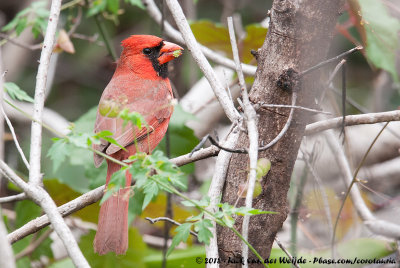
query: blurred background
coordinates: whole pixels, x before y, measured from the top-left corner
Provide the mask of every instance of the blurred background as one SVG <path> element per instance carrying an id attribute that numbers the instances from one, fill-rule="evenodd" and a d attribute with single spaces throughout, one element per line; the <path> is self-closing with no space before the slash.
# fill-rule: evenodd
<path id="1" fill-rule="evenodd" d="M 133 34 L 148 34 L 160 36 L 169 41 L 176 42 L 154 20 L 140 0 L 73 0 L 64 2 L 58 29 L 58 41 L 51 60 L 43 122 L 58 133 L 68 133 L 72 123 L 76 132 L 92 133 L 96 108 L 102 92 L 111 78 L 116 66 L 116 60 L 110 51 L 120 54 L 120 42 Z M 360 44 L 366 47 L 365 51 L 349 56 L 347 64 L 347 93 L 346 114 L 387 111 L 397 109 L 400 103 L 398 76 L 400 68 L 398 42 L 400 7 L 399 0 L 366 1 L 362 4 L 354 0 L 346 3 L 337 25 L 329 56 L 334 56 Z M 330 242 L 328 224 L 335 220 L 345 188 L 340 178 L 340 170 L 332 164 L 333 158 L 320 135 L 305 138 L 293 176 L 293 186 L 288 196 L 297 220 L 292 222 L 290 216 L 280 235 L 282 242 L 299 256 L 306 254 L 312 249 L 322 255 Z M 0 36 L 1 62 L 8 94 L 17 87 L 28 94 L 24 101 L 5 97 L 29 115 L 33 109 L 28 97 L 33 97 L 41 44 L 48 15 L 49 1 L 14 0 L 0 2 Z M 256 61 L 249 51 L 261 48 L 268 30 L 268 13 L 273 1 L 257 0 L 181 0 L 181 5 L 199 42 L 228 58 L 232 57 L 226 22 L 227 16 L 233 16 L 242 62 L 256 66 Z M 178 103 L 170 127 L 170 158 L 190 152 L 204 135 L 217 131 L 222 138 L 228 129 L 228 123 L 201 72 L 193 60 L 189 51 L 185 50 L 184 54 L 170 65 L 170 78 Z M 93 253 L 92 245 L 99 207 L 97 203 L 68 217 L 68 222 L 80 240 L 80 246 L 93 267 L 162 267 L 163 223 L 149 224 L 143 217 L 155 218 L 165 214 L 167 196 L 161 193 L 149 206 L 140 217 L 132 215 L 133 224 L 130 230 L 130 248 L 126 256 L 107 255 L 100 257 Z M 400 162 L 399 157 L 400 139 L 399 124 L 393 122 L 379 139 L 361 170 L 360 177 L 366 181 L 363 193 L 367 205 L 384 219 L 400 224 L 399 211 Z M 46 130 L 43 135 L 42 160 L 45 187 L 59 206 L 105 182 L 105 165 L 96 170 L 93 165 L 92 153 L 81 148 L 68 148 L 68 155 L 61 158 L 51 148 L 55 132 Z M 23 239 L 13 245 L 20 267 L 73 267 L 60 241 L 47 227 L 38 233 Z M 337 239 L 343 247 L 353 248 L 352 254 L 374 256 L 378 258 L 392 254 L 396 248 L 384 242 L 353 240 L 375 237 L 364 228 L 348 199 L 338 227 Z M 207 159 L 182 168 L 188 196 L 198 200 L 207 193 L 215 159 Z M 382 126 L 377 124 L 349 128 L 345 142 L 348 155 L 355 168 Z M 15 230 L 42 213 L 40 208 L 29 200 L 3 204 L 3 215 L 9 231 Z M 181 244 L 167 262 L 167 267 L 195 267 L 194 257 L 205 255 L 203 246 L 190 236 L 188 244 Z M 7 104 L 2 104 L 11 120 L 24 154 L 29 157 L 30 135 L 30 119 Z M 7 125 L 4 136 L 4 159 L 22 178 L 27 178 L 28 171 L 18 153 Z M 317 104 L 337 117 L 341 115 L 341 78 L 338 74 L 326 91 L 326 99 Z M 236 77 L 232 70 L 212 62 L 220 78 L 230 89 L 234 97 L 238 95 Z M 178 198 L 173 197 L 173 218 L 180 223 L 197 211 L 180 206 Z M 166 5 L 159 1 L 145 1 L 163 11 L 165 20 L 176 28 Z M 2 196 L 18 193 L 18 189 L 2 178 Z M 316 172 L 310 171 L 303 159 L 310 156 Z M 326 81 L 336 64 L 325 67 Z M 321 205 L 323 197 L 329 201 L 330 213 Z M 32 250 L 26 248 L 36 240 L 43 241 Z M 314 172 L 320 177 L 323 185 L 316 185 Z M 165 152 L 166 145 L 164 140 L 158 148 Z M 302 193 L 300 204 L 295 205 L 299 192 Z M 247 76 L 249 88 L 255 77 Z M 298 227 L 293 239 L 293 223 Z M 372 247 L 372 253 L 365 250 Z"/>

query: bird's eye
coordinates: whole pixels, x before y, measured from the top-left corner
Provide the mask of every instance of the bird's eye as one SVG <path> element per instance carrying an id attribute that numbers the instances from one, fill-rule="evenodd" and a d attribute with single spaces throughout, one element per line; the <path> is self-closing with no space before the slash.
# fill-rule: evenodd
<path id="1" fill-rule="evenodd" d="M 148 55 L 152 52 L 150 48 L 145 48 L 144 50 L 143 48 L 143 53 L 146 55 Z"/>

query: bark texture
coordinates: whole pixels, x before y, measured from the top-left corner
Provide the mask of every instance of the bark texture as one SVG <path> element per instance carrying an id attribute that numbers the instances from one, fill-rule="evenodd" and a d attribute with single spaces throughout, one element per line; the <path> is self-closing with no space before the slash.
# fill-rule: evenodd
<path id="1" fill-rule="evenodd" d="M 271 12 L 271 22 L 267 37 L 262 47 L 258 52 L 258 67 L 254 84 L 250 93 L 250 98 L 253 103 L 262 102 L 274 104 L 291 104 L 292 90 L 285 89 L 285 83 L 279 83 L 280 78 L 291 68 L 298 73 L 326 59 L 328 51 L 334 32 L 335 25 L 344 1 L 340 0 L 323 1 L 319 0 L 274 0 Z M 275 215 L 260 215 L 251 217 L 249 235 L 249 241 L 264 258 L 269 257 L 272 245 L 276 234 L 287 217 L 288 211 L 287 193 L 289 189 L 291 175 L 307 120 L 306 114 L 300 111 L 296 111 L 290 128 L 283 138 L 271 148 L 261 153 L 259 157 L 265 157 L 271 160 L 272 165 L 270 172 L 262 179 L 263 193 L 253 200 L 253 207 L 264 210 L 279 212 Z M 234 154 L 231 160 L 224 188 L 222 202 L 235 203 L 240 183 L 246 182 L 248 171 L 248 156 L 244 154 Z M 281 131 L 287 120 L 289 109 L 278 108 L 258 111 L 259 117 L 258 127 L 260 138 L 264 145 L 270 141 Z M 221 259 L 226 260 L 221 267 L 236 267 L 242 264 L 227 263 L 227 259 L 241 258 L 241 241 L 227 228 L 218 227 L 218 246 Z M 320 88 L 319 70 L 303 76 L 299 83 L 292 79 L 293 85 L 297 85 L 298 105 L 313 107 L 315 98 Z M 242 148 L 248 145 L 247 134 L 241 133 L 236 148 Z M 235 228 L 241 231 L 242 217 L 237 217 Z M 244 199 L 237 204 L 241 207 L 244 203 Z M 250 252 L 249 258 L 255 259 L 254 255 Z"/>

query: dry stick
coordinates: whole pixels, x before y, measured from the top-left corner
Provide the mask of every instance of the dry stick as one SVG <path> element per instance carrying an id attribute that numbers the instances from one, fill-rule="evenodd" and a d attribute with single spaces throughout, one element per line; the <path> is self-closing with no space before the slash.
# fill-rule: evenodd
<path id="1" fill-rule="evenodd" d="M 343 58 L 355 52 L 363 49 L 363 47 L 362 46 L 358 46 L 356 47 L 351 49 L 341 54 L 329 59 L 319 63 L 300 73 L 299 76 L 301 77 L 309 73 L 326 65 L 335 61 Z"/>
<path id="2" fill-rule="evenodd" d="M 89 265 L 81 252 L 75 239 L 71 231 L 65 223 L 60 215 L 54 202 L 45 190 L 40 187 L 42 180 L 42 176 L 40 171 L 42 132 L 42 116 L 44 104 L 47 76 L 50 60 L 54 45 L 56 32 L 61 6 L 61 0 L 53 0 L 51 4 L 49 19 L 44 39 L 36 81 L 33 117 L 31 135 L 30 158 L 29 185 L 22 180 L 15 180 L 19 177 L 2 162 L 2 171 L 6 173 L 10 179 L 12 178 L 18 186 L 22 188 L 27 195 L 31 197 L 34 201 L 41 206 L 50 219 L 56 232 L 63 242 L 65 247 L 75 266 L 80 267 L 89 267 Z"/>
<path id="3" fill-rule="evenodd" d="M 246 198 L 245 203 L 246 208 L 252 208 L 253 195 L 255 186 L 256 178 L 256 173 L 258 154 L 258 140 L 257 117 L 256 113 L 253 107 L 250 102 L 245 82 L 243 73 L 241 67 L 234 29 L 232 17 L 228 17 L 228 26 L 230 39 L 233 55 L 234 60 L 236 65 L 236 71 L 238 75 L 240 85 L 242 92 L 243 104 L 245 119 L 247 126 L 249 141 L 249 156 L 250 168 L 248 180 L 248 186 Z M 243 219 L 242 230 L 242 235 L 247 242 L 248 236 L 250 217 L 249 215 L 245 215 Z M 242 246 L 242 255 L 245 261 L 248 259 L 248 247 L 243 241 Z M 247 260 L 242 267 L 248 267 Z"/>
<path id="4" fill-rule="evenodd" d="M 29 255 L 38 248 L 45 239 L 49 237 L 49 235 L 54 231 L 51 229 L 49 229 L 37 239 L 30 244 L 23 250 L 17 254 L 16 253 L 15 257 L 17 260 L 28 255 Z"/>
<path id="5" fill-rule="evenodd" d="M 21 194 L 11 195 L 13 196 L 1 197 L 0 200 L 0 204 L 3 203 L 5 203 L 17 201 L 25 200 L 27 197 L 25 193 L 19 193 Z"/>
<path id="6" fill-rule="evenodd" d="M 31 135 L 30 158 L 30 164 L 31 166 L 29 174 L 29 180 L 32 185 L 40 185 L 42 177 L 40 169 L 42 134 L 42 127 L 41 123 L 44 104 L 46 86 L 50 60 L 54 45 L 57 26 L 61 5 L 61 0 L 53 0 L 51 6 L 50 14 L 43 44 L 38 71 L 36 78 L 36 82 L 34 104 L 34 108 L 32 117 L 35 119 L 32 123 Z"/>
<path id="7" fill-rule="evenodd" d="M 12 169 L 7 166 L 7 164 L 0 160 L 0 169 L 3 174 L 12 182 L 23 190 L 36 204 L 40 205 L 46 214 L 60 238 L 63 242 L 66 248 L 68 253 L 76 267 L 90 267 L 79 248 L 75 239 L 73 236 L 71 231 L 66 224 L 57 209 L 57 207 L 53 201 L 50 196 L 42 187 L 33 184 L 27 183 L 19 177 L 15 173 Z M 14 243 L 9 240 L 10 243 Z"/>
<path id="8" fill-rule="evenodd" d="M 42 44 L 28 45 L 13 39 L 13 38 L 4 33 L 0 33 L 0 38 L 2 38 L 15 45 L 32 51 L 40 49 L 42 46 Z"/>
<path id="9" fill-rule="evenodd" d="M 340 69 L 346 62 L 345 58 L 344 60 L 343 58 L 335 67 L 333 71 L 330 75 L 330 76 L 327 81 L 326 86 L 325 86 L 320 98 L 319 103 L 323 103 L 322 102 L 325 96 L 326 92 L 327 88 L 328 89 L 337 73 Z M 347 102 L 347 98 L 345 98 L 346 100 Z"/>
<path id="10" fill-rule="evenodd" d="M 345 125 L 348 126 L 364 124 L 372 124 L 391 121 L 400 121 L 400 110 L 393 111 L 376 113 L 372 113 L 356 115 L 349 115 L 345 117 Z M 317 133 L 323 131 L 334 128 L 340 128 L 343 121 L 343 117 L 337 117 L 335 118 L 323 120 L 307 125 L 305 131 L 305 135 L 312 135 Z"/>
<path id="11" fill-rule="evenodd" d="M 231 60 L 217 53 L 206 47 L 199 44 L 201 50 L 207 58 L 216 63 L 227 67 L 231 69 L 235 69 L 235 63 Z M 153 0 L 142 0 L 142 2 L 146 8 L 149 15 L 160 25 L 162 20 L 162 15 L 160 11 L 156 5 Z M 176 30 L 167 22 L 164 22 L 164 29 L 166 34 L 179 43 L 184 44 L 185 42 L 180 32 Z M 256 66 L 248 65 L 243 63 L 243 71 L 246 75 L 250 75 L 254 76 L 256 71 Z"/>
<path id="12" fill-rule="evenodd" d="M 210 205 L 206 208 L 213 213 L 215 213 L 217 209 L 217 205 L 221 196 L 227 173 L 230 161 L 232 154 L 223 150 L 221 150 L 218 155 L 218 157 L 215 164 L 215 168 L 214 172 L 209 189 L 208 194 L 210 198 Z M 209 245 L 206 245 L 206 256 L 209 258 L 217 258 L 219 257 L 217 240 L 216 223 L 217 222 L 213 221 L 213 226 L 211 230 L 213 236 L 210 239 Z M 234 129 L 227 138 L 223 146 L 233 147 L 236 143 L 239 136 L 239 131 L 236 129 Z M 216 268 L 219 266 L 216 262 L 212 264 L 209 264 L 208 268 Z"/>
<path id="13" fill-rule="evenodd" d="M 199 45 L 196 40 L 192 32 L 183 12 L 181 7 L 177 1 L 178 0 L 166 0 L 166 2 L 184 39 L 186 44 L 194 59 L 202 71 L 209 82 L 218 100 L 223 108 L 225 113 L 232 123 L 238 122 L 241 118 L 238 112 L 235 108 L 233 103 L 229 99 L 229 97 L 225 89 L 219 80 L 214 71 L 202 52 Z"/>
<path id="14" fill-rule="evenodd" d="M 261 108 L 292 108 L 300 110 L 308 111 L 308 112 L 324 114 L 331 115 L 331 113 L 329 112 L 314 109 L 301 106 L 284 105 L 280 104 L 270 104 L 260 103 L 259 106 Z"/>
<path id="15" fill-rule="evenodd" d="M 3 107 L 1 105 L 1 111 L 10 130 L 16 147 L 24 163 L 28 170 L 30 169 L 30 165 L 24 154 L 22 149 L 20 146 L 17 138 L 13 127 L 11 122 L 8 117 L 4 111 Z"/>
<path id="16" fill-rule="evenodd" d="M 162 217 L 154 218 L 155 219 L 148 217 L 144 218 L 149 221 L 152 224 L 154 224 L 159 221 L 165 221 L 169 222 L 178 226 L 181 226 L 182 224 L 170 218 L 166 217 Z M 198 234 L 193 231 L 190 231 L 190 235 L 191 234 L 196 237 L 198 237 Z"/>
<path id="17" fill-rule="evenodd" d="M 293 258 L 286 248 L 283 245 L 277 237 L 275 237 L 275 241 L 278 245 L 284 252 L 289 258 L 291 260 L 293 260 Z M 291 263 L 297 268 L 301 268 L 300 267 L 297 263 L 298 262 L 293 262 L 295 263 Z"/>
<path id="18" fill-rule="evenodd" d="M 366 159 L 369 153 L 374 145 L 378 139 L 390 122 L 387 122 L 380 131 L 375 137 L 368 148 L 358 166 L 354 174 L 351 182 L 342 201 L 338 214 L 335 221 L 332 237 L 332 243 L 331 241 L 332 248 L 334 247 L 335 243 L 335 238 L 337 227 L 341 213 L 344 207 L 345 202 L 353 186 L 356 182 L 358 180 L 357 177 L 359 171 L 362 166 L 363 166 Z M 332 256 L 334 256 L 334 252 L 332 252 Z"/>

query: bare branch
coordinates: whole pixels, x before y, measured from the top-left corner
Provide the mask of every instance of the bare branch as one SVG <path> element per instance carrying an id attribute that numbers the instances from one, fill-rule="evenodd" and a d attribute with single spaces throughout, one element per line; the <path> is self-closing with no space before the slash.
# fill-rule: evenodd
<path id="1" fill-rule="evenodd" d="M 212 212 L 216 212 L 217 207 L 216 206 L 222 193 L 223 186 L 225 182 L 227 171 L 232 154 L 228 152 L 224 151 L 220 151 L 217 160 L 215 164 L 215 168 L 213 177 L 209 188 L 208 195 L 210 198 L 210 206 L 206 209 Z M 216 224 L 213 220 L 213 226 L 211 230 L 213 236 L 210 240 L 210 244 L 206 246 L 206 256 L 209 258 L 218 258 L 219 254 L 218 255 L 217 235 L 216 228 Z M 239 134 L 239 130 L 233 130 L 228 137 L 223 146 L 232 147 L 236 144 Z M 218 267 L 218 264 L 210 264 L 208 268 Z"/>
<path id="2" fill-rule="evenodd" d="M 363 124 L 372 124 L 391 121 L 400 121 L 400 113 L 399 109 L 394 111 L 376 113 L 372 113 L 356 115 L 349 115 L 345 117 L 345 125 L 348 126 Z M 305 135 L 312 135 L 317 133 L 328 129 L 337 128 L 341 127 L 343 121 L 343 117 L 338 117 L 334 118 L 320 121 L 307 125 L 305 131 Z"/>
<path id="3" fill-rule="evenodd" d="M 24 163 L 28 170 L 29 170 L 30 166 L 28 161 L 25 156 L 21 147 L 20 146 L 17 138 L 13 127 L 11 122 L 8 117 L 4 111 L 3 107 L 1 105 L 1 111 L 8 126 L 10 130 L 16 147 Z"/>
<path id="4" fill-rule="evenodd" d="M 206 47 L 199 44 L 201 50 L 207 58 L 216 63 L 227 67 L 235 70 L 235 63 L 231 60 L 217 53 Z M 152 18 L 160 25 L 162 20 L 162 15 L 160 11 L 156 5 L 153 0 L 142 0 L 142 2 L 146 8 L 147 11 Z M 182 44 L 186 43 L 182 37 L 181 33 L 173 28 L 168 22 L 164 21 L 164 29 L 166 34 L 177 42 Z M 256 67 L 251 65 L 243 64 L 243 71 L 246 75 L 250 75 L 254 76 L 256 71 Z"/>
<path id="5" fill-rule="evenodd" d="M 300 110 L 302 110 L 314 113 L 318 113 L 330 115 L 331 114 L 330 112 L 326 112 L 321 110 L 318 110 L 301 106 L 297 106 L 278 104 L 267 104 L 263 103 L 258 105 L 260 105 L 260 108 L 292 108 Z"/>
<path id="6" fill-rule="evenodd" d="M 275 241 L 282 250 L 287 255 L 290 260 L 293 260 L 293 258 L 286 248 L 283 245 L 277 237 L 275 237 Z M 300 268 L 300 266 L 296 263 L 298 262 L 294 262 L 292 263 L 296 268 Z"/>
<path id="7" fill-rule="evenodd" d="M 169 222 L 178 226 L 182 225 L 182 224 L 174 220 L 167 217 L 163 217 L 153 218 L 155 219 L 148 217 L 144 218 L 149 221 L 152 225 L 153 224 L 159 221 L 165 221 Z M 196 237 L 198 237 L 197 233 L 196 233 L 192 231 L 190 231 L 190 235 L 191 234 Z"/>
<path id="8" fill-rule="evenodd" d="M 77 243 L 73 236 L 73 234 L 64 221 L 57 209 L 57 207 L 54 202 L 51 198 L 49 194 L 41 187 L 37 185 L 27 183 L 15 174 L 13 170 L 7 166 L 7 164 L 0 160 L 0 169 L 3 174 L 12 182 L 19 187 L 36 203 L 41 206 L 51 223 L 52 223 L 53 227 L 63 242 L 75 266 L 80 267 L 90 267 L 79 248 Z M 9 240 L 10 243 L 14 243 L 10 239 Z M 21 229 L 25 227 L 23 226 Z"/>
<path id="9" fill-rule="evenodd" d="M 13 196 L 1 197 L 0 200 L 0 204 L 2 203 L 6 203 L 11 202 L 23 200 L 27 198 L 26 194 L 24 193 L 19 193 L 21 194 L 11 195 Z"/>
<path id="10" fill-rule="evenodd" d="M 248 184 L 245 205 L 248 208 L 252 208 L 253 196 L 256 180 L 256 175 L 258 155 L 258 140 L 257 117 L 256 112 L 250 102 L 241 66 L 237 44 L 234 29 L 232 17 L 228 17 L 228 25 L 230 40 L 232 48 L 233 56 L 236 66 L 236 71 L 238 75 L 240 87 L 242 91 L 243 105 L 249 140 L 249 155 L 250 169 L 248 179 Z M 250 217 L 249 215 L 245 215 L 243 220 L 242 233 L 244 240 L 248 241 L 248 236 Z M 248 258 L 248 247 L 244 241 L 242 244 L 242 256 L 246 261 Z M 248 263 L 245 261 L 244 267 L 248 267 Z"/>
<path id="11" fill-rule="evenodd" d="M 0 32 L 0 38 L 5 39 L 9 42 L 15 45 L 32 51 L 40 49 L 42 46 L 42 44 L 28 45 L 27 45 L 22 42 L 18 42 L 20 41 L 15 40 L 6 34 Z"/>
<path id="12" fill-rule="evenodd" d="M 202 71 L 207 78 L 214 91 L 215 95 L 222 106 L 227 116 L 233 123 L 239 121 L 241 118 L 238 112 L 235 108 L 233 103 L 230 101 L 229 96 L 202 52 L 196 40 L 184 15 L 182 9 L 177 0 L 167 0 L 166 2 L 176 22 L 178 27 L 181 32 L 186 44 L 191 52 L 194 59 L 199 66 Z"/>
<path id="13" fill-rule="evenodd" d="M 45 239 L 49 237 L 49 235 L 54 231 L 51 229 L 49 229 L 37 239 L 30 244 L 23 250 L 17 254 L 16 253 L 15 257 L 17 260 L 30 254 L 37 248 L 38 248 Z"/>
<path id="14" fill-rule="evenodd" d="M 301 77 L 313 71 L 326 65 L 335 61 L 346 57 L 351 54 L 355 52 L 363 49 L 363 47 L 362 46 L 358 46 L 356 47 L 351 49 L 341 54 L 327 60 L 321 62 L 314 66 L 313 66 L 306 70 L 300 73 L 299 76 Z"/>

